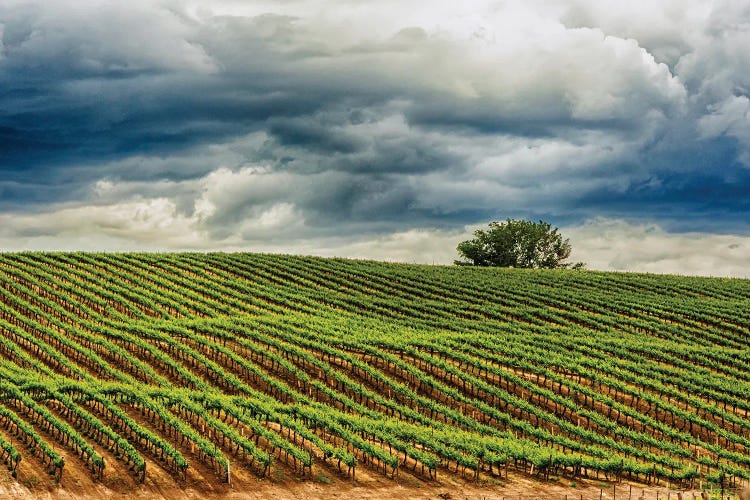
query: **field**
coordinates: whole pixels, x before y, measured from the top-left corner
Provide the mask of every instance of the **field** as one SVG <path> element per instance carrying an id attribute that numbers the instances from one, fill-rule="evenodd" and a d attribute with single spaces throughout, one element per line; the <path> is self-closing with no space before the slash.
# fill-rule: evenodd
<path id="1" fill-rule="evenodd" d="M 4 494 L 53 493 L 107 495 L 113 492 L 190 498 L 210 494 L 276 496 L 330 495 L 330 490 L 364 497 L 376 490 L 353 492 L 364 483 L 391 493 L 405 486 L 436 494 L 444 487 L 487 497 L 528 480 L 551 486 L 609 481 L 689 489 L 708 484 L 737 485 L 750 477 L 750 328 L 750 281 L 574 271 L 545 271 L 427 266 L 256 254 L 145 254 L 24 253 L 0 255 L 0 459 L 9 471 L 0 484 Z"/>

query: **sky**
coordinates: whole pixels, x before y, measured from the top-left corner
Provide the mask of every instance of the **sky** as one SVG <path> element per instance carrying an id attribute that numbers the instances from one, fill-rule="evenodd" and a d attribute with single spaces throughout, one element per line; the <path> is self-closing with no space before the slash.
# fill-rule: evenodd
<path id="1" fill-rule="evenodd" d="M 590 269 L 750 277 L 750 1 L 693 0 L 366 1 L 362 0 L 153 0 L 0 0 L 0 250 L 259 251 L 447 264 L 457 257 L 455 246 L 490 221 L 517 218 L 549 221 L 571 240 L 574 260 L 587 262 Z"/>

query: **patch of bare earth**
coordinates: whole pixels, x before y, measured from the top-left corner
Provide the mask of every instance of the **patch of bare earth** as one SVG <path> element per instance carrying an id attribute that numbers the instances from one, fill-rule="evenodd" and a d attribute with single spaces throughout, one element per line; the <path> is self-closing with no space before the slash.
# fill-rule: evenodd
<path id="1" fill-rule="evenodd" d="M 33 458 L 19 466 L 18 476 L 15 480 L 4 467 L 0 472 L 0 499 L 105 499 L 126 498 L 180 500 L 192 500 L 205 498 L 233 500 L 250 499 L 294 500 L 298 499 L 353 500 L 358 499 L 381 500 L 391 499 L 518 500 L 550 499 L 589 500 L 613 500 L 613 486 L 602 481 L 561 478 L 555 481 L 541 482 L 528 476 L 511 473 L 507 479 L 492 478 L 475 481 L 444 473 L 435 480 L 429 480 L 403 473 L 397 479 L 389 479 L 373 471 L 358 467 L 356 479 L 349 478 L 334 467 L 314 467 L 312 476 L 299 477 L 286 467 L 273 468 L 270 477 L 258 478 L 246 473 L 234 477 L 230 485 L 203 476 L 200 482 L 191 477 L 177 481 L 153 463 L 151 473 L 143 484 L 134 484 L 131 480 L 117 481 L 115 477 L 106 477 L 101 481 L 95 482 L 86 468 L 66 465 L 60 484 L 53 484 L 53 479 L 34 464 Z M 616 499 L 627 499 L 631 493 L 629 484 L 617 484 Z M 642 486 L 632 486 L 632 500 L 636 500 L 642 493 Z M 656 489 L 652 487 L 645 496 L 650 499 L 656 498 Z M 667 499 L 667 488 L 662 488 L 660 498 Z M 687 494 L 686 499 L 691 500 L 692 496 Z"/>

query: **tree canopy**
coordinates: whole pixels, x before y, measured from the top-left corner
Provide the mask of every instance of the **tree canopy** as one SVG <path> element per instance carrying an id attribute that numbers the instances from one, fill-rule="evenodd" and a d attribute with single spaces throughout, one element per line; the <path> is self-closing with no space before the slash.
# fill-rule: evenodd
<path id="1" fill-rule="evenodd" d="M 475 238 L 460 243 L 456 249 L 463 259 L 455 261 L 457 265 L 526 268 L 581 268 L 585 265 L 579 262 L 574 264 L 562 262 L 569 257 L 571 250 L 569 239 L 565 239 L 559 234 L 558 229 L 543 221 L 535 222 L 508 218 L 505 222 L 489 222 L 489 229 L 474 231 Z"/>

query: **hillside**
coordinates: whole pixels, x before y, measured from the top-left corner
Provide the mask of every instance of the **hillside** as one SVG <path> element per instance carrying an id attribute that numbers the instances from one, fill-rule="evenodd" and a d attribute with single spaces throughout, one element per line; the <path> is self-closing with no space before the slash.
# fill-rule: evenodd
<path id="1" fill-rule="evenodd" d="M 723 477 L 726 485 L 750 478 L 750 350 L 750 281 L 591 272 L 511 270 L 424 266 L 255 254 L 23 254 L 0 254 L 0 458 L 18 477 L 4 480 L 10 490 L 100 487 L 123 491 L 172 487 L 214 493 L 251 489 L 293 478 L 296 485 L 331 481 L 355 484 L 364 476 L 383 482 L 409 479 L 427 485 L 443 481 L 482 479 L 483 484 L 502 484 L 513 473 L 540 480 L 600 478 L 688 488 Z"/>

